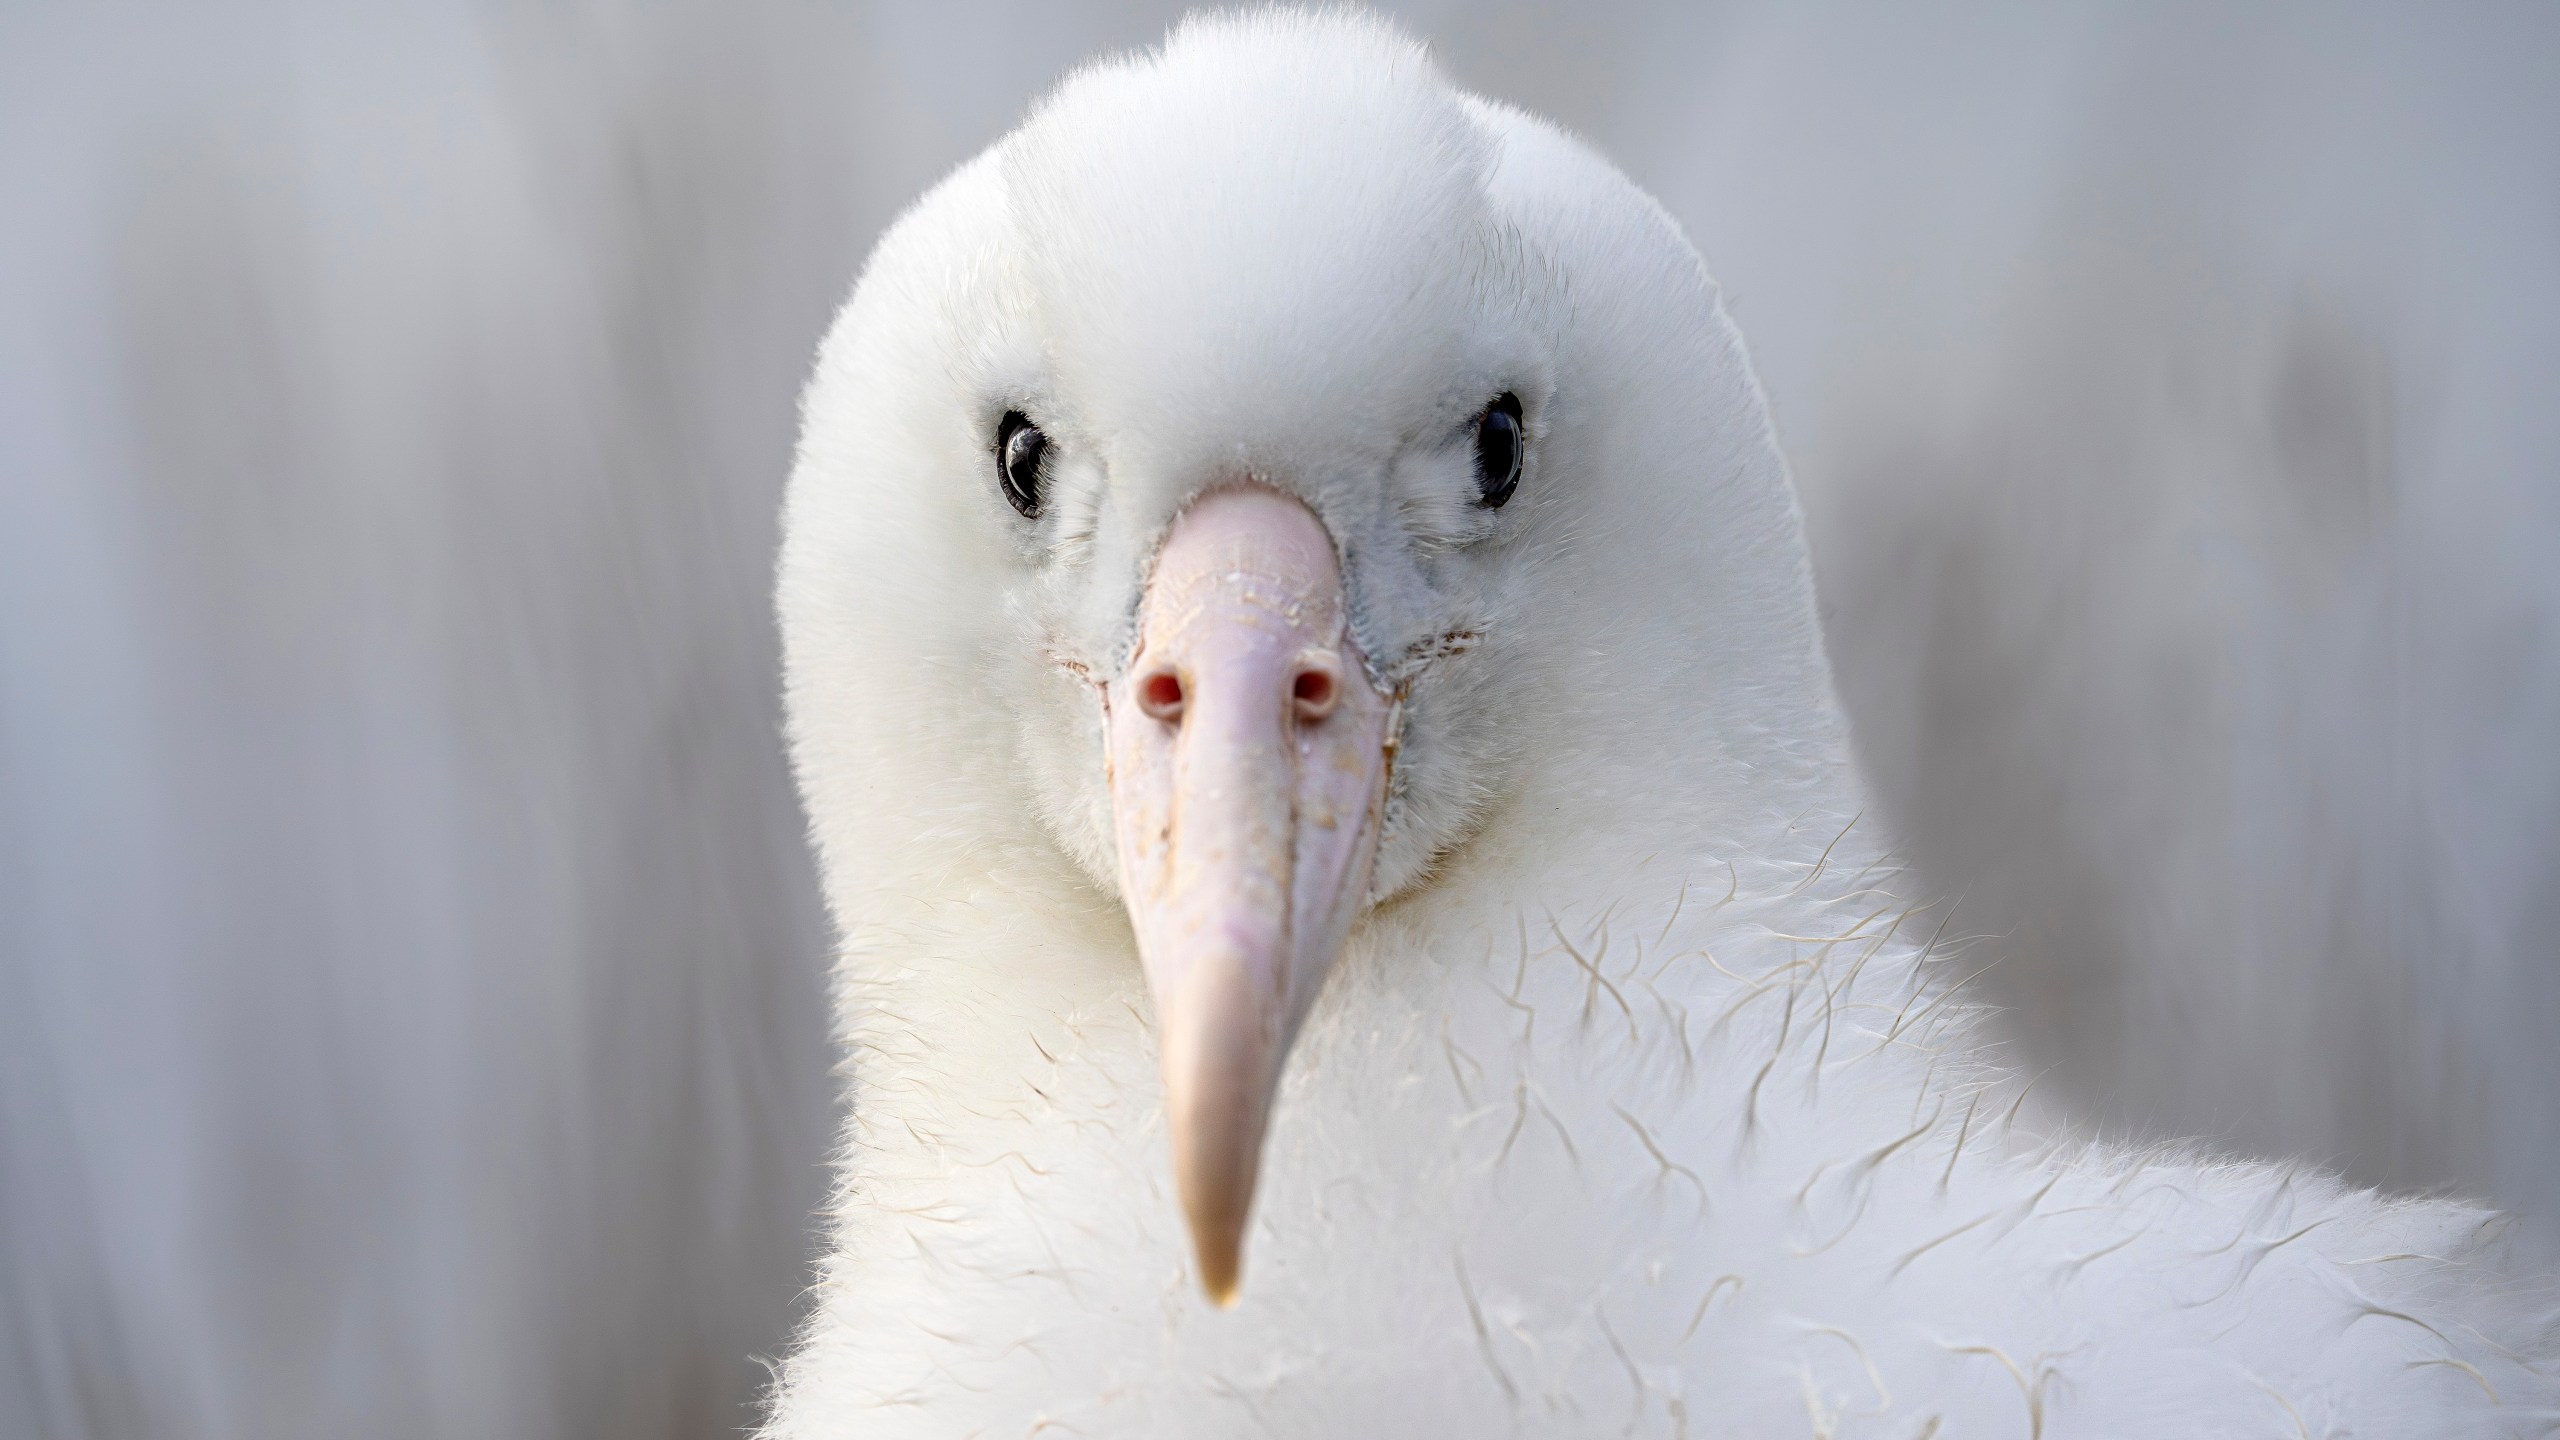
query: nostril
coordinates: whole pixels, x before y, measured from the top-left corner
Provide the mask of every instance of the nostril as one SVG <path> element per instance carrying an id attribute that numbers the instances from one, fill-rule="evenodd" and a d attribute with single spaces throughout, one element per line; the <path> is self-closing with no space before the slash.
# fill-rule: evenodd
<path id="1" fill-rule="evenodd" d="M 1184 686 L 1179 676 L 1171 670 L 1159 670 L 1144 677 L 1136 688 L 1140 708 L 1149 715 L 1160 720 L 1171 722 L 1179 719 L 1185 698 Z"/>
<path id="2" fill-rule="evenodd" d="M 1330 713 L 1338 700 L 1340 687 L 1335 662 L 1331 656 L 1311 654 L 1302 658 L 1292 684 L 1292 695 L 1296 712 L 1300 719 L 1308 721 L 1320 720 Z"/>

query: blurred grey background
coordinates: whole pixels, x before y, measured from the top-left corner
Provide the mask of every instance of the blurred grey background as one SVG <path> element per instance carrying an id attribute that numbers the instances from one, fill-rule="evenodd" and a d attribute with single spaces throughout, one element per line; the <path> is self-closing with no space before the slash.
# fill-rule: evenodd
<path id="1" fill-rule="evenodd" d="M 14 4 L 0 10 L 0 1435 L 54 1437 L 693 1437 L 738 1431 L 797 1306 L 831 1122 L 820 918 L 778 745 L 766 572 L 803 366 L 877 230 L 1078 58 L 1160 35 L 1173 7 L 1137 4 Z M 2015 1051 L 2092 1129 L 2315 1157 L 2379 1185 L 2455 1188 L 2560 1216 L 2560 8 L 1421 3 L 1398 8 L 1463 83 L 1551 115 L 1597 142 L 1686 223 L 1730 291 L 1800 470 L 1840 677 L 1889 827 L 1983 957 Z"/>

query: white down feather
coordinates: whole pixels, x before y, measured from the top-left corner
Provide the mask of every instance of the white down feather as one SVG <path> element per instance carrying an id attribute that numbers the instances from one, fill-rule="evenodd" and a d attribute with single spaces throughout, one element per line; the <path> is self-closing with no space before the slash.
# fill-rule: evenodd
<path id="1" fill-rule="evenodd" d="M 1090 68 L 921 202 L 882 242 L 821 353 L 788 506 L 780 585 L 792 743 L 843 948 L 837 977 L 852 1110 L 816 1313 L 783 1375 L 770 1435 L 2510 1436 L 2560 1425 L 2552 1288 L 2517 1277 L 2485 1212 L 2353 1191 L 2312 1170 L 2039 1141 L 2024 1084 L 1974 1038 L 1940 911 L 1903 887 L 1871 831 L 1822 653 L 1796 503 L 1746 356 L 1703 265 L 1661 210 L 1599 158 L 1537 120 L 1451 91 L 1414 46 L 1374 21 L 1279 14 L 1189 23 L 1159 52 Z M 1241 1307 L 1214 1311 L 1192 1285 L 1161 1124 L 1147 999 L 1114 889 L 1095 678 L 1120 663 L 1149 550 L 1184 498 L 1240 474 L 1304 497 L 1338 540 L 1360 648 L 1409 691 L 1378 891 L 1293 1054 L 1274 1117 Z M 1498 513 L 1466 504 L 1465 417 L 1505 388 L 1527 402 L 1533 461 L 1517 501 Z M 1007 408 L 1034 413 L 1056 443 L 1050 505 L 1026 522 L 997 494 L 986 436 Z"/>

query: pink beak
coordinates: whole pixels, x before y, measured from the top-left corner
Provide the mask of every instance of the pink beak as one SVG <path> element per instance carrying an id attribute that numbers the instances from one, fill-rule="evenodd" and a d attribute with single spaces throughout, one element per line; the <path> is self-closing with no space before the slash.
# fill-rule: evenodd
<path id="1" fill-rule="evenodd" d="M 1167 1113 L 1178 1188 L 1207 1294 L 1222 1307 L 1234 1303 L 1268 1112 L 1286 1052 L 1367 897 L 1387 776 L 1391 707 L 1369 682 L 1346 626 L 1338 561 L 1323 525 L 1302 502 L 1250 485 L 1210 492 L 1179 516 L 1159 555 L 1140 610 L 1140 641 L 1126 673 L 1107 689 L 1109 759 L 1121 886 L 1157 1012 Z"/>

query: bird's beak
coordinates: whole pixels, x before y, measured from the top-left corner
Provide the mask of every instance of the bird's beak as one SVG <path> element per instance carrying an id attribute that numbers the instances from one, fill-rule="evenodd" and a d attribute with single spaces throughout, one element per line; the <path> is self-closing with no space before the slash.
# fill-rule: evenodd
<path id="1" fill-rule="evenodd" d="M 1141 606 L 1139 644 L 1125 673 L 1107 688 L 1108 743 L 1120 882 L 1158 1019 L 1167 1115 L 1177 1183 L 1206 1291 L 1221 1306 L 1233 1304 L 1268 1113 L 1285 1054 L 1367 895 L 1388 771 L 1391 707 L 1368 680 L 1346 626 L 1339 565 L 1324 527 L 1304 504 L 1265 488 L 1213 490 L 1180 514 L 1159 554 Z"/>

